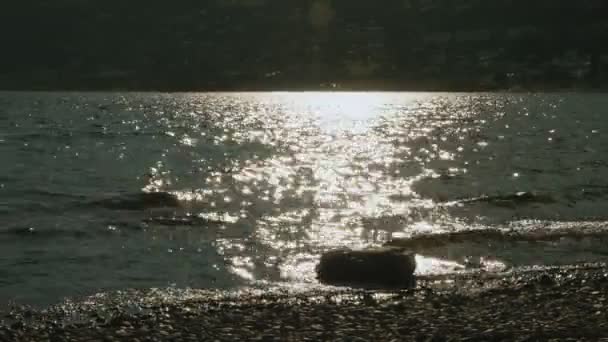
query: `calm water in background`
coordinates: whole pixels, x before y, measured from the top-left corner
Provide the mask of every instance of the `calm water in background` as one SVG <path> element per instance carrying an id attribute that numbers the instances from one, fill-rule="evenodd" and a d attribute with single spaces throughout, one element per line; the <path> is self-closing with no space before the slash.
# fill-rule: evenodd
<path id="1" fill-rule="evenodd" d="M 379 245 L 393 238 L 407 239 L 417 234 L 437 234 L 435 242 L 416 245 L 420 274 L 463 272 L 483 268 L 490 270 L 538 265 L 559 265 L 608 260 L 608 96 L 601 94 L 555 94 L 287 93 L 142 94 L 130 93 L 0 93 L 0 303 L 50 304 L 63 298 L 128 287 L 159 287 L 234 288 L 242 286 L 315 286 L 314 267 L 320 253 L 331 248 Z M 498 230 L 522 233 L 506 240 L 484 232 Z M 175 194 L 180 203 L 149 194 L 155 192 Z M 460 239 L 449 239 L 451 233 L 474 231 Z M 538 239 L 558 232 L 560 238 Z"/>

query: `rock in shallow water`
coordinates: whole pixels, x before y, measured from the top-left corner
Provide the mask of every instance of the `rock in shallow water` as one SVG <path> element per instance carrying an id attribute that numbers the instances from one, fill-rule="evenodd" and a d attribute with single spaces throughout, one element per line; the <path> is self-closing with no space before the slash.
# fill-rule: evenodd
<path id="1" fill-rule="evenodd" d="M 361 250 L 340 249 L 328 252 L 322 255 L 320 262 L 316 269 L 319 281 L 326 284 L 344 286 L 400 288 L 413 287 L 415 283 L 414 271 L 416 267 L 415 254 L 400 248 L 386 247 Z"/>

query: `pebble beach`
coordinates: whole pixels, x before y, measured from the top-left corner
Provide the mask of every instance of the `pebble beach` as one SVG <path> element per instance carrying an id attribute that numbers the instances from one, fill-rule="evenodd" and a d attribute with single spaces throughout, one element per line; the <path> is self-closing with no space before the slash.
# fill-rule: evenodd
<path id="1" fill-rule="evenodd" d="M 2 314 L 1 341 L 267 341 L 586 341 L 608 341 L 608 267 L 604 264 L 585 264 L 576 266 L 516 270 L 500 274 L 478 273 L 419 279 L 415 288 L 397 291 L 362 290 L 343 288 L 329 288 L 299 292 L 283 290 L 245 290 L 234 292 L 164 289 L 132 290 L 100 294 L 41 309 L 14 307 Z"/>

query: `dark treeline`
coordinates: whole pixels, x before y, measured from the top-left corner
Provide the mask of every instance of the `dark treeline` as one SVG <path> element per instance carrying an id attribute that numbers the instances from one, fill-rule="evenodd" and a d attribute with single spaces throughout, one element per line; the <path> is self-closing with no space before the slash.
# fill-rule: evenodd
<path id="1" fill-rule="evenodd" d="M 178 2 L 131 0 L 23 0 L 0 4 L 0 89 L 119 89 L 164 90 L 317 88 L 333 84 L 345 88 L 466 89 L 605 87 L 608 82 L 608 3 L 604 0 L 381 0 L 183 0 Z"/>

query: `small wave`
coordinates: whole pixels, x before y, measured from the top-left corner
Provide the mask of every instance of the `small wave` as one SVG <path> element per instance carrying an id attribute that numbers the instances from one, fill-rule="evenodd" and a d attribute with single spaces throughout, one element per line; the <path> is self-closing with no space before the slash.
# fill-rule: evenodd
<path id="1" fill-rule="evenodd" d="M 48 239 L 60 237 L 70 236 L 76 238 L 81 238 L 90 237 L 91 233 L 79 230 L 71 230 L 58 228 L 54 228 L 36 229 L 31 227 L 21 226 L 13 227 L 8 229 L 0 231 L 0 235 L 18 237 L 28 237 L 40 239 Z"/>
<path id="2" fill-rule="evenodd" d="M 548 227 L 544 228 L 538 227 L 526 230 L 522 229 L 479 229 L 445 233 L 431 234 L 421 234 L 406 238 L 393 239 L 385 244 L 389 246 L 402 247 L 417 251 L 450 245 L 450 244 L 473 243 L 484 244 L 528 242 L 551 242 L 565 239 L 580 240 L 584 238 L 599 237 L 603 237 L 608 238 L 608 222 L 597 222 L 599 223 L 586 225 L 584 223 L 568 226 Z"/>
<path id="3" fill-rule="evenodd" d="M 487 272 L 501 271 L 516 267 L 576 264 L 591 262 L 608 262 L 608 254 L 605 247 L 608 240 L 608 222 L 549 223 L 531 222 L 520 222 L 510 229 L 484 229 L 432 234 L 415 235 L 409 238 L 396 239 L 385 243 L 389 246 L 405 248 L 419 255 L 421 259 L 427 261 L 426 268 L 419 270 L 424 274 L 432 274 L 476 270 Z"/>
<path id="4" fill-rule="evenodd" d="M 525 192 L 516 192 L 518 193 L 492 196 L 482 196 L 474 198 L 454 201 L 446 203 L 449 205 L 462 204 L 468 204 L 485 203 L 496 206 L 502 207 L 513 208 L 519 206 L 537 203 L 544 204 L 550 204 L 557 203 L 557 200 L 551 195 L 547 193 Z"/>
<path id="5" fill-rule="evenodd" d="M 54 198 L 63 198 L 80 199 L 84 199 L 85 197 L 86 196 L 70 193 L 60 192 L 47 189 L 39 188 L 29 190 L 24 192 L 26 193 L 34 195 L 49 197 Z"/>
<path id="6" fill-rule="evenodd" d="M 108 209 L 121 210 L 141 210 L 157 208 L 177 208 L 181 206 L 180 202 L 177 196 L 168 192 L 142 192 L 138 193 L 125 194 L 96 201 L 92 204 L 101 206 Z"/>
<path id="7" fill-rule="evenodd" d="M 153 217 L 144 219 L 143 222 L 150 224 L 156 224 L 168 226 L 193 226 L 211 224 L 222 224 L 226 221 L 219 220 L 215 220 L 202 217 L 198 216 L 177 216 L 169 217 L 161 216 L 159 217 Z"/>
<path id="8" fill-rule="evenodd" d="M 605 198 L 608 194 L 608 186 L 602 185 L 594 185 L 590 184 L 588 185 L 583 185 L 580 190 L 574 192 L 570 197 L 574 200 L 578 199 L 576 198 L 587 200 L 599 200 Z"/>

